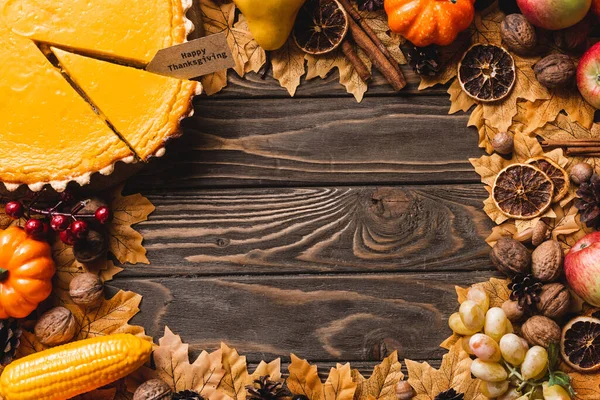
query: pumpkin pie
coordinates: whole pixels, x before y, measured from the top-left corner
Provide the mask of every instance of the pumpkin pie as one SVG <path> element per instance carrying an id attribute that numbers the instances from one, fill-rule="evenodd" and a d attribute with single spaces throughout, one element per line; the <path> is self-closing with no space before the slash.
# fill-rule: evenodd
<path id="1" fill-rule="evenodd" d="M 163 76 L 137 69 L 91 58 L 58 49 L 51 48 L 62 69 L 85 94 L 90 101 L 115 129 L 118 134 L 123 138 L 141 159 L 145 160 L 164 148 L 164 142 L 180 134 L 180 120 L 190 114 L 190 97 L 194 95 L 197 83 Z"/>

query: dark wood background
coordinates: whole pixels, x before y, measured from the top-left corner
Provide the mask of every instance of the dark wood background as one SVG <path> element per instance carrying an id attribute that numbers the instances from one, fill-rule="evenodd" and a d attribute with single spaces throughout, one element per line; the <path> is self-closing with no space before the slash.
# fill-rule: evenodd
<path id="1" fill-rule="evenodd" d="M 152 264 L 129 266 L 110 284 L 143 294 L 142 311 L 133 321 L 144 326 L 150 336 L 160 337 L 166 324 L 190 343 L 193 351 L 216 348 L 222 340 L 235 347 L 252 362 L 282 356 L 286 362 L 291 352 L 324 366 L 348 360 L 365 371 L 395 349 L 401 358 L 427 360 L 436 366 L 445 352 L 437 345 L 450 334 L 446 319 L 457 307 L 454 285 L 466 285 L 487 279 L 492 273 L 485 239 L 493 225 L 481 209 L 486 193 L 467 158 L 481 156 L 476 131 L 467 127 L 467 114 L 448 115 L 449 100 L 444 87 L 418 93 L 418 77 L 404 67 L 409 84 L 401 93 L 394 93 L 377 73 L 364 100 L 358 105 L 337 81 L 337 72 L 326 79 L 303 82 L 293 99 L 271 77 L 262 82 L 255 74 L 241 80 L 232 73 L 229 86 L 219 95 L 195 98 L 195 116 L 186 122 L 186 135 L 169 146 L 166 155 L 128 183 L 127 191 L 140 191 L 158 207 L 150 220 L 139 225 Z"/>

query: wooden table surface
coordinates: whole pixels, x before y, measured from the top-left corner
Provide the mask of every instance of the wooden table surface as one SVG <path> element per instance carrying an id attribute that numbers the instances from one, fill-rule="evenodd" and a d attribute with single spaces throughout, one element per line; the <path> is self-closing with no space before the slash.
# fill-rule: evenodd
<path id="1" fill-rule="evenodd" d="M 170 145 L 166 155 L 128 183 L 127 191 L 140 191 L 157 206 L 150 220 L 137 226 L 144 237 L 151 265 L 127 266 L 111 285 L 143 294 L 142 312 L 133 320 L 158 340 L 166 324 L 189 343 L 193 351 L 216 348 L 222 340 L 247 355 L 251 364 L 281 356 L 287 362 L 291 352 L 325 367 L 339 361 L 352 361 L 354 366 L 367 370 L 393 350 L 398 350 L 401 359 L 426 360 L 436 366 L 444 353 L 438 344 L 450 334 L 446 319 L 457 307 L 454 285 L 466 285 L 487 279 L 493 272 L 485 239 L 493 225 L 481 209 L 486 193 L 467 158 L 481 156 L 475 129 L 467 128 L 467 114 L 448 115 L 449 101 L 445 86 L 418 93 L 418 77 L 407 68 L 403 68 L 410 85 L 397 95 L 377 73 L 364 100 L 359 104 L 337 83 L 337 72 L 324 80 L 303 81 L 294 99 L 272 79 L 262 80 L 254 74 L 240 80 L 232 73 L 229 86 L 219 95 L 195 99 L 195 116 L 187 121 L 185 136 Z"/>

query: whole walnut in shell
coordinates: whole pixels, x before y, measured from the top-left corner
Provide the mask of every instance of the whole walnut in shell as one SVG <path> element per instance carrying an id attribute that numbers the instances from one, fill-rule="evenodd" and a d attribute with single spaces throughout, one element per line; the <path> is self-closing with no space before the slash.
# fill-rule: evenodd
<path id="1" fill-rule="evenodd" d="M 537 42 L 537 36 L 536 31 L 532 24 L 521 14 L 511 14 L 506 16 L 501 25 L 501 29 L 500 31 L 503 43 L 510 50 L 519 54 L 529 54 L 536 48 Z"/>
<path id="2" fill-rule="evenodd" d="M 133 396 L 133 400 L 164 400 L 171 399 L 173 393 L 169 385 L 163 381 L 159 379 L 152 379 L 147 381 L 138 387 Z"/>
<path id="3" fill-rule="evenodd" d="M 569 312 L 571 296 L 569 291 L 566 286 L 561 283 L 551 283 L 543 286 L 539 297 L 539 301 L 537 305 L 537 308 L 540 313 L 545 316 L 552 319 L 559 319 Z"/>
<path id="4" fill-rule="evenodd" d="M 557 323 L 548 317 L 537 315 L 529 318 L 522 326 L 521 331 L 524 338 L 531 346 L 538 345 L 547 348 L 553 343 L 559 343 L 561 336 L 561 329 Z"/>
<path id="5" fill-rule="evenodd" d="M 99 306 L 102 302 L 104 298 L 104 288 L 103 281 L 95 274 L 87 272 L 86 273 L 80 274 L 71 280 L 69 287 L 69 295 L 75 304 L 85 307 L 94 308 Z"/>
<path id="6" fill-rule="evenodd" d="M 498 270 L 506 275 L 511 276 L 522 273 L 529 273 L 531 262 L 531 254 L 523 244 L 511 238 L 503 238 L 497 241 L 490 254 L 491 260 Z"/>
<path id="7" fill-rule="evenodd" d="M 56 307 L 49 310 L 39 318 L 34 328 L 34 332 L 37 339 L 43 344 L 49 346 L 55 346 L 64 344 L 70 341 L 76 333 L 77 323 L 71 311 L 63 307 Z"/>
<path id="8" fill-rule="evenodd" d="M 536 75 L 536 79 L 544 86 L 548 88 L 556 88 L 570 84 L 574 79 L 576 72 L 576 66 L 568 55 L 560 54 L 552 54 L 537 62 L 533 69 Z"/>
<path id="9" fill-rule="evenodd" d="M 552 282 L 559 278 L 563 270 L 563 263 L 564 255 L 563 250 L 559 242 L 553 240 L 549 240 L 544 242 L 534 250 L 531 256 L 532 260 L 531 268 L 533 276 L 542 282 Z"/>

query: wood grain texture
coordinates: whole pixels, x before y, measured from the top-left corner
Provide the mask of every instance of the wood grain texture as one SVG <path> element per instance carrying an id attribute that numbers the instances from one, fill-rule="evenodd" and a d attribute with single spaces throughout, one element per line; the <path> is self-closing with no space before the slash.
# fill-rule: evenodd
<path id="1" fill-rule="evenodd" d="M 357 360 L 374 361 L 397 349 L 401 358 L 426 359 L 439 359 L 445 351 L 437 346 L 450 334 L 446 319 L 457 307 L 454 285 L 466 285 L 489 278 L 489 273 L 414 274 L 376 274 L 317 276 L 266 276 L 254 277 L 117 279 L 110 285 L 127 290 L 134 290 L 143 295 L 141 313 L 132 321 L 144 326 L 150 335 L 158 338 L 165 326 L 169 326 L 196 350 L 216 348 L 222 340 L 236 348 L 254 362 L 294 353 L 310 360 L 326 361 Z"/>
<path id="2" fill-rule="evenodd" d="M 477 132 L 467 127 L 468 115 L 447 115 L 449 104 L 446 99 L 438 97 L 417 96 L 409 97 L 372 98 L 358 105 L 350 99 L 308 99 L 218 100 L 197 99 L 195 116 L 186 121 L 185 135 L 168 146 L 166 155 L 135 180 L 137 189 L 152 188 L 162 189 L 245 186 L 304 186 L 356 184 L 387 184 L 479 182 L 479 178 L 468 161 L 468 157 L 479 157 L 481 153 L 477 146 Z"/>
<path id="3" fill-rule="evenodd" d="M 416 187 L 347 187 L 210 190 L 189 192 L 145 193 L 157 208 L 151 219 L 136 226 L 144 237 L 151 265 L 128 266 L 123 276 L 143 276 L 171 274 L 214 275 L 241 274 L 286 274 L 316 272 L 428 271 L 491 270 L 485 238 L 493 224 L 482 210 L 482 202 L 488 193 L 479 185 L 443 185 Z"/>

